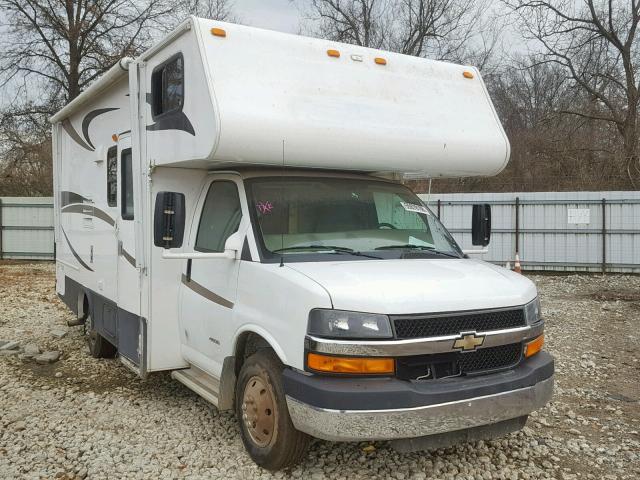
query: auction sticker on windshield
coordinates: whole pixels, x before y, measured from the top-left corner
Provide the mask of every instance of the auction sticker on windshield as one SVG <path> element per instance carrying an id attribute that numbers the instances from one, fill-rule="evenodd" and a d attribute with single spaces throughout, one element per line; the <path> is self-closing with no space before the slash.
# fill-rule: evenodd
<path id="1" fill-rule="evenodd" d="M 406 202 L 400 202 L 403 208 L 407 211 L 415 212 L 430 215 L 430 212 L 427 207 L 426 207 L 422 205 L 414 204 Z"/>

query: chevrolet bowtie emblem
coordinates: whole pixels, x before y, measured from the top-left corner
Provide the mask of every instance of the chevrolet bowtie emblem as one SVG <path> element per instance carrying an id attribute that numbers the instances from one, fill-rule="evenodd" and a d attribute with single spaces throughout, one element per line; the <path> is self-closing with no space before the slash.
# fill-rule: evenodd
<path id="1" fill-rule="evenodd" d="M 454 341 L 453 349 L 459 349 L 465 351 L 471 351 L 482 345 L 484 341 L 485 337 L 483 335 L 479 336 L 475 332 L 469 333 L 462 334 L 462 337 Z"/>

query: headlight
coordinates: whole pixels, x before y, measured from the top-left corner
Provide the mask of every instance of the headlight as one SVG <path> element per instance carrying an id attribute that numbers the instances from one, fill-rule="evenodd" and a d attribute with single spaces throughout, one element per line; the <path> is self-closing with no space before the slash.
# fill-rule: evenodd
<path id="1" fill-rule="evenodd" d="M 327 309 L 314 309 L 309 313 L 308 330 L 309 334 L 314 336 L 336 338 L 362 339 L 381 338 L 393 338 L 390 322 L 388 316 L 380 314 L 374 314 Z"/>
<path id="2" fill-rule="evenodd" d="M 525 314 L 525 318 L 528 325 L 531 325 L 541 320 L 542 319 L 540 301 L 538 296 L 534 300 L 525 305 L 524 310 Z"/>

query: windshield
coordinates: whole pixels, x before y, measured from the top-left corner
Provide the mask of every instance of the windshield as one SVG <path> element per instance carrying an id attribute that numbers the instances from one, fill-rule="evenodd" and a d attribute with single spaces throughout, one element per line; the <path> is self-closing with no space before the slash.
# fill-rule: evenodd
<path id="1" fill-rule="evenodd" d="M 373 258 L 413 258 L 417 256 L 462 257 L 462 252 L 447 230 L 417 196 L 404 186 L 371 179 L 351 179 L 324 177 L 268 177 L 252 179 L 247 182 L 249 203 L 254 209 L 258 236 L 266 256 L 274 255 L 339 254 Z"/>

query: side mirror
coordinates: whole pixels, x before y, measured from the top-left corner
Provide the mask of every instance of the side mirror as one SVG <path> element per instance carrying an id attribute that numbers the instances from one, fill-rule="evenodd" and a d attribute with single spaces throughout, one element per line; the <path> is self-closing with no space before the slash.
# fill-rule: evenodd
<path id="1" fill-rule="evenodd" d="M 239 232 L 235 232 L 226 240 L 224 248 L 226 253 L 235 252 L 234 258 L 239 258 L 239 253 L 241 252 L 243 245 L 243 236 Z"/>
<path id="2" fill-rule="evenodd" d="M 488 204 L 473 204 L 472 223 L 472 244 L 475 245 L 487 246 L 489 244 L 491 233 L 491 206 Z"/>
<path id="3" fill-rule="evenodd" d="M 175 192 L 159 192 L 156 197 L 154 217 L 154 245 L 166 249 L 182 247 L 185 225 L 185 198 L 184 194 Z"/>

